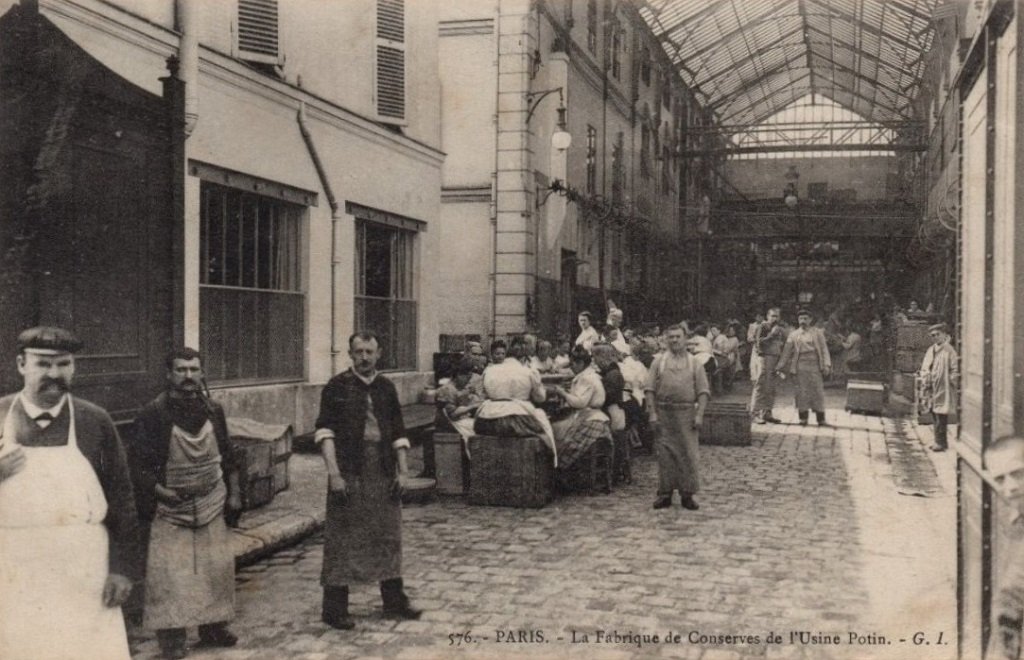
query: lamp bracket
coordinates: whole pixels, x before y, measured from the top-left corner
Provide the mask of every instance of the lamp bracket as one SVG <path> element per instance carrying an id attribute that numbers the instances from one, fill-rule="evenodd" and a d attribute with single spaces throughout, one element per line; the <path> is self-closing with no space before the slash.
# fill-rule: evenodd
<path id="1" fill-rule="evenodd" d="M 542 100 L 551 94 L 557 92 L 560 99 L 560 107 L 564 105 L 563 92 L 563 87 L 558 87 L 545 90 L 541 90 L 533 92 L 527 92 L 525 95 L 527 100 L 530 104 L 525 122 L 528 124 L 534 112 Z M 538 97 L 535 101 L 533 97 Z"/>

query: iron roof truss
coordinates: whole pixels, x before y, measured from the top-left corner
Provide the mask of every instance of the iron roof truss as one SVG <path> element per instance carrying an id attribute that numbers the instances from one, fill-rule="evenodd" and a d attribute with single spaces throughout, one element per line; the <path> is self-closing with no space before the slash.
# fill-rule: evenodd
<path id="1" fill-rule="evenodd" d="M 718 121 L 753 123 L 771 116 L 797 99 L 797 94 L 820 94 L 868 120 L 881 123 L 906 121 L 921 81 L 925 54 L 932 44 L 934 27 L 930 17 L 940 0 L 639 0 L 641 12 L 688 84 L 718 116 Z"/>

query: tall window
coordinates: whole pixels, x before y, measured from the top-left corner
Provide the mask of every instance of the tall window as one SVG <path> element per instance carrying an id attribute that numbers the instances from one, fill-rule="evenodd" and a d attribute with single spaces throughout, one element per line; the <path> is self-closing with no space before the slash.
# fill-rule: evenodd
<path id="1" fill-rule="evenodd" d="M 624 178 L 624 164 L 623 160 L 624 138 L 624 133 L 619 130 L 612 148 L 611 171 L 611 193 L 612 201 L 617 203 L 621 202 L 623 198 Z"/>
<path id="2" fill-rule="evenodd" d="M 414 240 L 417 232 L 358 218 L 356 228 L 355 324 L 358 330 L 372 330 L 377 333 L 382 351 L 379 368 L 389 370 L 408 370 L 416 368 L 417 341 L 417 302 L 415 296 Z"/>
<path id="3" fill-rule="evenodd" d="M 204 367 L 212 382 L 300 380 L 304 377 L 305 301 L 302 279 L 302 244 L 304 208 L 299 205 L 203 181 L 201 185 L 200 233 L 200 349 L 204 355 Z"/>
<path id="4" fill-rule="evenodd" d="M 644 46 L 641 51 L 640 56 L 640 75 L 642 82 L 646 85 L 650 85 L 651 81 L 651 55 L 648 47 Z"/>
<path id="5" fill-rule="evenodd" d="M 621 71 L 621 56 L 622 46 L 624 39 L 624 33 L 616 26 L 612 26 L 611 63 L 611 74 L 616 80 L 620 79 Z"/>
<path id="6" fill-rule="evenodd" d="M 651 173 L 651 166 L 650 162 L 651 150 L 651 132 L 648 124 L 645 122 L 641 124 L 641 141 L 640 164 L 641 173 L 644 178 L 649 178 Z"/>
<path id="7" fill-rule="evenodd" d="M 597 25 L 598 21 L 597 12 L 597 0 L 587 0 L 587 47 L 592 53 L 596 53 L 597 43 Z"/>
<path id="8" fill-rule="evenodd" d="M 376 71 L 375 77 L 377 114 L 384 122 L 403 122 L 406 118 L 406 108 L 405 23 L 404 0 L 377 0 L 376 25 L 376 49 L 375 53 Z"/>
<path id="9" fill-rule="evenodd" d="M 593 126 L 587 125 L 586 152 L 586 192 L 593 195 L 596 191 L 596 167 L 597 145 L 596 145 L 597 131 Z"/>

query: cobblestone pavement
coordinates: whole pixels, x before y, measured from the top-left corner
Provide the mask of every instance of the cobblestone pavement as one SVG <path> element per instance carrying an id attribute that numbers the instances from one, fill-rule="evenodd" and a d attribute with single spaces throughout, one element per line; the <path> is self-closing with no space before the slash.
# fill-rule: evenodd
<path id="1" fill-rule="evenodd" d="M 238 575 L 236 631 L 242 640 L 237 648 L 223 651 L 193 650 L 194 658 L 489 658 L 493 657 L 670 658 L 950 658 L 955 656 L 955 494 L 952 456 L 923 453 L 917 430 L 904 421 L 828 412 L 834 428 L 801 427 L 794 424 L 756 426 L 752 447 L 701 447 L 704 483 L 698 512 L 650 509 L 658 474 L 650 456 L 635 460 L 632 483 L 608 495 L 562 497 L 542 510 L 473 507 L 455 498 L 404 509 L 405 579 L 414 602 L 426 610 L 421 621 L 397 622 L 382 619 L 376 585 L 354 587 L 351 604 L 358 630 L 340 633 L 319 623 L 321 541 L 316 537 L 243 570 Z M 925 475 L 927 498 L 907 494 L 908 471 Z M 138 644 L 139 658 L 156 657 L 156 643 L 151 638 Z M 717 644 L 715 636 L 758 636 Z M 784 421 L 796 422 L 795 410 L 778 410 Z M 780 636 L 776 643 L 765 643 L 770 631 Z M 814 635 L 800 644 L 799 631 Z"/>

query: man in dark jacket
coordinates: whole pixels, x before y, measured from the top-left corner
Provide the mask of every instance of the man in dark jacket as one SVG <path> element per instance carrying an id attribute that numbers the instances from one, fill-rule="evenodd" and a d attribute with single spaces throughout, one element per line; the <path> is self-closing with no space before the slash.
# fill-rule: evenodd
<path id="1" fill-rule="evenodd" d="M 192 348 L 181 348 L 167 356 L 167 390 L 145 406 L 136 421 L 136 438 L 131 455 L 140 517 L 150 528 L 147 561 L 144 618 L 145 627 L 156 630 L 162 653 L 169 658 L 186 657 L 186 627 L 198 626 L 201 643 L 213 646 L 233 646 L 238 640 L 226 627 L 234 615 L 234 556 L 224 514 L 234 517 L 241 509 L 238 475 L 222 408 L 203 394 L 203 374 L 200 354 Z"/>
<path id="2" fill-rule="evenodd" d="M 349 342 L 352 368 L 333 377 L 323 388 L 315 438 L 320 445 L 328 475 L 324 556 L 321 580 L 323 591 L 322 620 L 332 627 L 347 630 L 355 626 L 349 615 L 349 585 L 353 582 L 379 581 L 385 617 L 417 620 L 422 612 L 412 607 L 405 593 L 401 572 L 401 495 L 408 478 L 407 453 L 410 445 L 405 433 L 400 404 L 395 386 L 375 370 L 379 355 L 379 343 L 374 333 L 365 331 L 351 335 Z"/>

